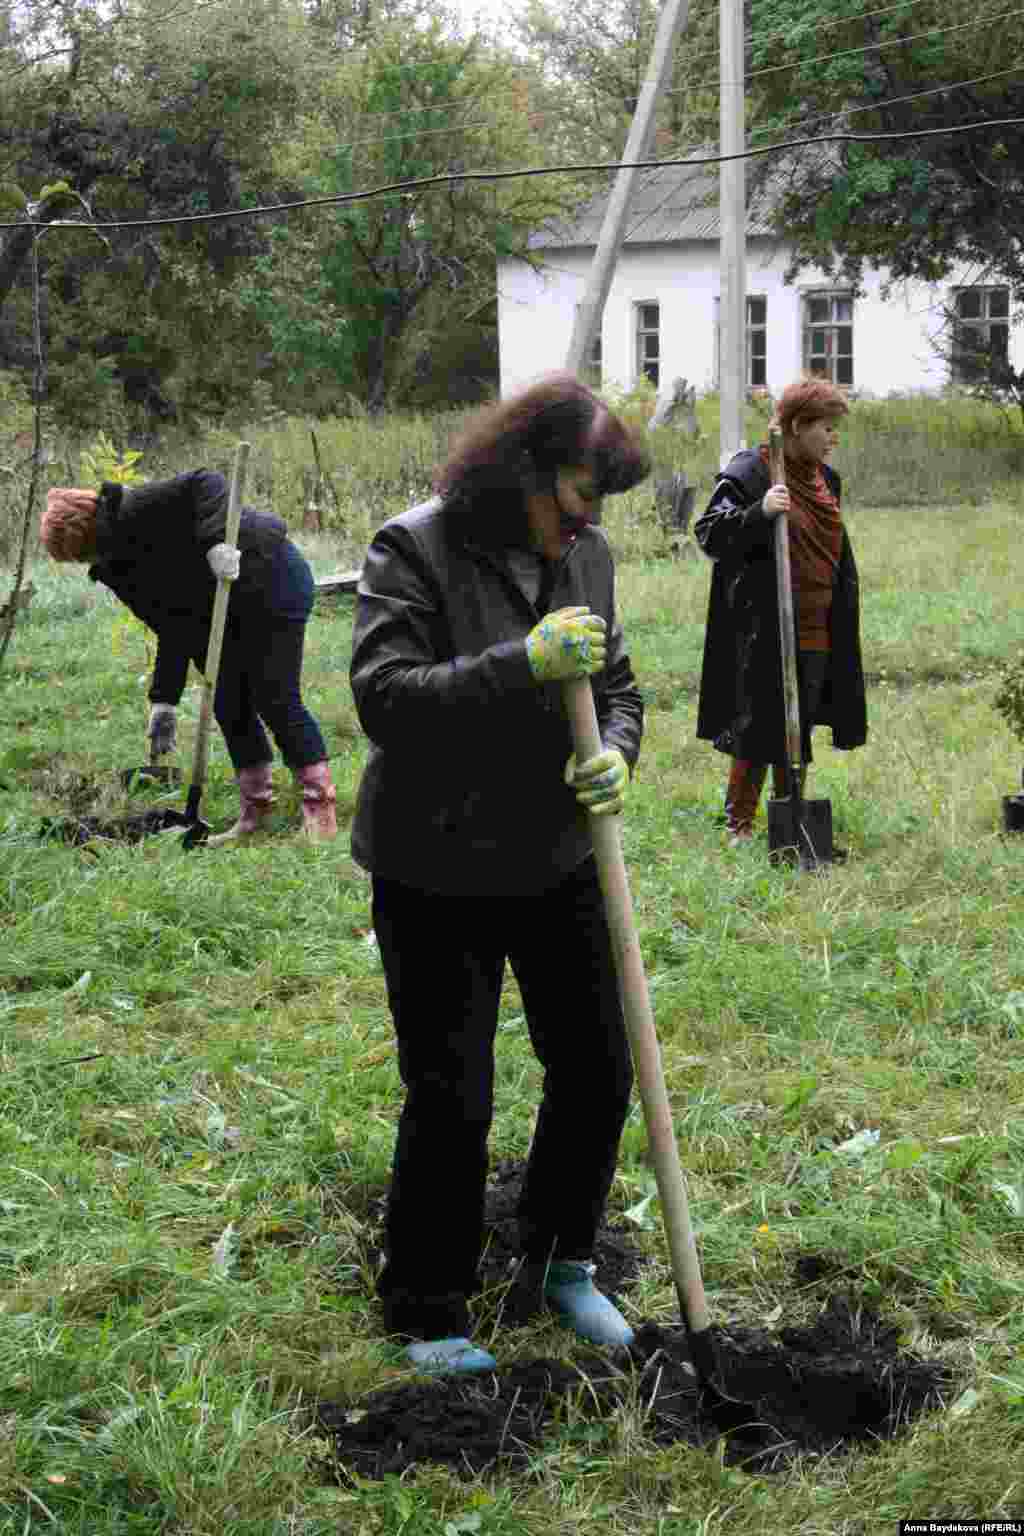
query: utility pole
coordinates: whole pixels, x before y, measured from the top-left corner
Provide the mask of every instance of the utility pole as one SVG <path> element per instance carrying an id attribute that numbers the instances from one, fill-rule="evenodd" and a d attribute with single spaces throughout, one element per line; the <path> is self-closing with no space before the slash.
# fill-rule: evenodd
<path id="1" fill-rule="evenodd" d="M 720 293 L 719 320 L 720 468 L 745 444 L 744 433 L 746 381 L 746 221 L 745 160 L 733 159 L 720 163 Z M 743 0 L 720 0 L 720 153 L 724 156 L 742 154 L 745 146 Z"/>
<path id="2" fill-rule="evenodd" d="M 577 374 L 582 368 L 600 323 L 615 267 L 631 200 L 636 171 L 624 168 L 618 171 L 611 196 L 605 211 L 597 248 L 591 265 L 583 298 L 577 307 L 566 364 L 568 370 Z M 677 41 L 688 19 L 689 0 L 665 0 L 657 30 L 648 69 L 637 103 L 622 159 L 627 163 L 643 159 L 653 132 L 656 107 L 670 72 Z"/>

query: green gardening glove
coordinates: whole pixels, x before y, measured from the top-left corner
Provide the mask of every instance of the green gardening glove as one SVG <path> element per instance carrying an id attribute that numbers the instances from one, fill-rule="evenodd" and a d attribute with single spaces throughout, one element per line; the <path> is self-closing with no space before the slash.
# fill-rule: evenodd
<path id="1" fill-rule="evenodd" d="M 577 800 L 594 815 L 619 814 L 623 809 L 629 782 L 629 767 L 623 755 L 618 749 L 606 749 L 577 768 L 575 753 L 570 756 L 565 769 L 565 783 L 576 790 Z"/>
<path id="2" fill-rule="evenodd" d="M 585 605 L 561 609 L 546 615 L 526 636 L 527 655 L 535 681 L 541 683 L 559 682 L 590 675 L 601 670 L 606 659 L 605 621 Z"/>

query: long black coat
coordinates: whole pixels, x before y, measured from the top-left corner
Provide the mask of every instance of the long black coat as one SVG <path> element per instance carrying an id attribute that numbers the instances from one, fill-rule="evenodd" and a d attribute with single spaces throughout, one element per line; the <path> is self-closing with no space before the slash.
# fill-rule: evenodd
<path id="1" fill-rule="evenodd" d="M 530 894 L 555 885 L 592 852 L 589 818 L 562 777 L 573 743 L 558 684 L 538 685 L 532 676 L 524 641 L 542 615 L 517 581 L 498 543 L 484 538 L 488 518 L 462 518 L 435 498 L 387 521 L 369 545 L 358 588 L 350 675 L 356 709 L 372 745 L 356 803 L 351 846 L 354 860 L 374 873 L 419 889 L 457 895 Z M 632 769 L 639 754 L 644 708 L 615 615 L 613 561 L 603 531 L 587 526 L 561 557 L 544 611 L 585 604 L 604 618 L 607 628 L 607 663 L 591 680 L 603 745 L 620 749 Z"/>
<path id="2" fill-rule="evenodd" d="M 695 538 L 714 564 L 709 601 L 696 735 L 732 756 L 766 762 L 786 760 L 785 715 L 774 547 L 774 519 L 764 517 L 763 497 L 773 482 L 758 449 L 738 453 L 723 470 L 709 503 L 694 527 Z M 815 722 L 831 726 L 834 747 L 848 750 L 864 744 L 867 734 L 866 703 L 859 630 L 859 581 L 848 534 L 845 528 L 834 590 L 831 623 L 832 648 L 830 673 Z M 838 502 L 842 489 L 839 475 L 827 464 L 823 474 Z"/>
<path id="3" fill-rule="evenodd" d="M 90 578 L 105 585 L 158 636 L 158 650 L 149 696 L 152 702 L 178 703 L 184 690 L 190 657 L 205 651 L 217 584 L 205 556 L 226 534 L 228 484 L 221 473 L 202 468 L 136 488 L 105 481 L 99 492 L 97 510 L 97 560 L 89 567 Z M 287 536 L 287 525 L 273 514 L 242 508 L 238 545 L 241 555 L 239 578 L 233 583 L 229 613 L 233 626 L 247 618 L 258 624 L 265 613 L 267 589 L 274 576 L 274 553 Z"/>

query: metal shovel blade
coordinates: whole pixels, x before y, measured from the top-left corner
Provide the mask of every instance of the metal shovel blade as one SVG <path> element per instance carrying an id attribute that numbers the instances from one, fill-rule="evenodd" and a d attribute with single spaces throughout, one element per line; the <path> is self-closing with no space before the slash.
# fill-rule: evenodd
<path id="1" fill-rule="evenodd" d="M 211 825 L 207 822 L 198 818 L 187 827 L 182 840 L 182 846 L 184 850 L 189 851 L 206 842 L 211 832 Z"/>
<path id="2" fill-rule="evenodd" d="M 1024 793 L 1019 793 L 1012 796 L 1003 797 L 1003 824 L 1005 832 L 1024 832 Z"/>
<path id="3" fill-rule="evenodd" d="M 797 806 L 791 797 L 768 799 L 767 806 L 770 857 L 776 860 L 788 860 L 809 870 L 835 861 L 831 802 L 826 799 L 802 799 Z"/>

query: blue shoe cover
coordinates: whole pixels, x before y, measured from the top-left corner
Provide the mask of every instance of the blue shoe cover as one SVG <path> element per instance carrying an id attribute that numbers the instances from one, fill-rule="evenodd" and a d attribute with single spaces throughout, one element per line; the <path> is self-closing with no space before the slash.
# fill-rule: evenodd
<path id="1" fill-rule="evenodd" d="M 497 1361 L 490 1353 L 474 1345 L 468 1338 L 459 1336 L 429 1341 L 417 1341 L 408 1345 L 404 1351 L 407 1359 L 418 1371 L 430 1374 L 468 1374 L 492 1371 L 497 1368 Z"/>
<path id="2" fill-rule="evenodd" d="M 615 1306 L 592 1283 L 596 1267 L 593 1263 L 572 1261 L 552 1261 L 548 1267 L 544 1287 L 544 1299 L 578 1334 L 596 1344 L 609 1348 L 627 1348 L 633 1341 L 633 1331 Z"/>

